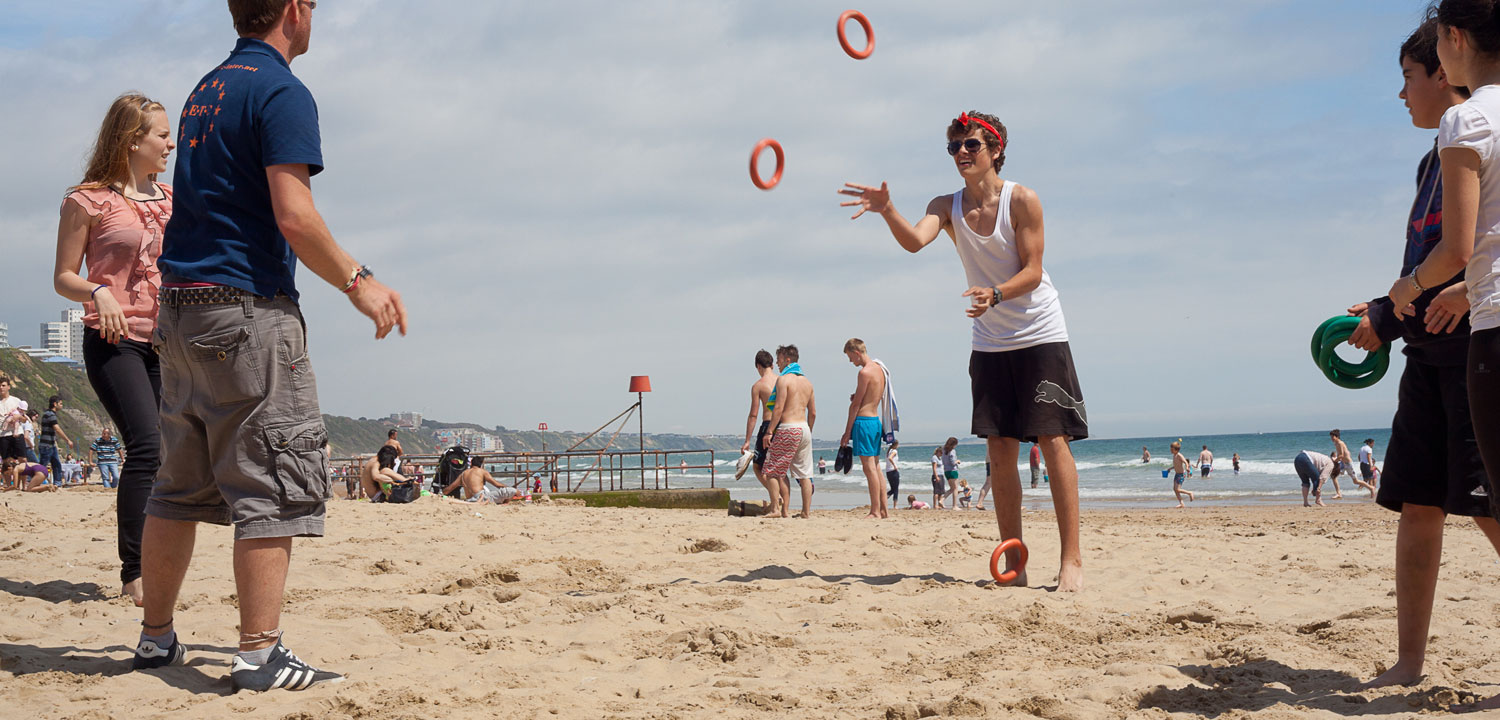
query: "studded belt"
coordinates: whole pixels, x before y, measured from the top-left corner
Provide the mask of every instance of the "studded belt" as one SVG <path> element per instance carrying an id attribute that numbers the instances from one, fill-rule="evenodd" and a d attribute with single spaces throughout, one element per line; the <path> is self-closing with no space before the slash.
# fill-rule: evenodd
<path id="1" fill-rule="evenodd" d="M 248 297 L 255 297 L 252 293 L 233 287 L 217 285 L 209 287 L 162 287 L 159 294 L 159 302 L 166 306 L 178 306 L 228 304 L 240 303 Z"/>

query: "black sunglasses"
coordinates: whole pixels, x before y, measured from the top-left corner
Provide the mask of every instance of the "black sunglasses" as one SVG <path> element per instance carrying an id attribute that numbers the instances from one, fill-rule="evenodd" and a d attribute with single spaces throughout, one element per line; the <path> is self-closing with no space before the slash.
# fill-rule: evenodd
<path id="1" fill-rule="evenodd" d="M 976 138 L 970 138 L 963 140 L 956 140 L 947 142 L 947 153 L 955 157 L 961 148 L 967 150 L 972 153 L 976 152 L 987 144 Z"/>

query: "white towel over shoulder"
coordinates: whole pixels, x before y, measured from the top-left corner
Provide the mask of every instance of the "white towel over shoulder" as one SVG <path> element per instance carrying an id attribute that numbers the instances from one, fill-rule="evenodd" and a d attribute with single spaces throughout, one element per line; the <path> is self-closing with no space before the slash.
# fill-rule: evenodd
<path id="1" fill-rule="evenodd" d="M 896 438 L 896 433 L 899 429 L 899 415 L 889 370 L 882 361 L 872 358 L 872 362 L 876 363 L 884 373 L 885 381 L 885 390 L 881 405 L 881 418 L 883 433 L 883 442 L 892 443 Z"/>

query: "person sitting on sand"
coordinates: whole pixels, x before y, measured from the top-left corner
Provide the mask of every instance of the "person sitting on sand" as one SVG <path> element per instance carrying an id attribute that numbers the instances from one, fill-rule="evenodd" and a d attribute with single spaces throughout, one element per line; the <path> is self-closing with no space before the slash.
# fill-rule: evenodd
<path id="1" fill-rule="evenodd" d="M 916 499 L 915 495 L 908 495 L 909 509 L 928 509 L 929 505 L 926 503 Z"/>
<path id="2" fill-rule="evenodd" d="M 503 504 L 520 494 L 520 490 L 505 485 L 494 478 L 492 474 L 483 467 L 484 461 L 483 456 L 473 456 L 470 461 L 470 467 L 459 474 L 457 478 L 441 491 L 443 495 L 453 495 L 459 488 L 463 489 L 463 502 L 485 504 Z"/>
<path id="3" fill-rule="evenodd" d="M 1186 494 L 1188 501 L 1193 501 L 1194 497 L 1192 492 L 1181 489 L 1190 470 L 1190 464 L 1181 452 L 1181 441 L 1171 443 L 1170 448 L 1173 454 L 1172 461 L 1174 492 L 1178 502 L 1177 508 L 1183 508 L 1182 496 Z"/>
<path id="4" fill-rule="evenodd" d="M 959 480 L 960 489 L 959 494 L 959 507 L 966 509 L 970 508 L 972 499 L 972 490 L 966 480 Z"/>
<path id="5" fill-rule="evenodd" d="M 773 495 L 773 506 L 779 506 L 782 518 L 789 517 L 790 491 L 790 478 L 795 477 L 801 485 L 802 507 L 801 518 L 810 518 L 813 467 L 811 451 L 812 428 L 817 418 L 813 384 L 803 376 L 799 362 L 799 352 L 793 344 L 777 348 L 776 359 L 781 373 L 776 382 L 775 393 L 778 400 L 763 442 L 769 451 L 764 469 L 767 477 L 776 481 L 777 489 Z"/>
<path id="6" fill-rule="evenodd" d="M 394 466 L 398 456 L 396 448 L 386 445 L 379 450 L 376 455 L 365 462 L 361 469 L 361 485 L 364 496 L 370 498 L 371 502 L 384 502 L 392 486 L 399 484 L 403 485 L 414 482 L 396 472 Z"/>
<path id="7" fill-rule="evenodd" d="M 1304 507 L 1312 507 L 1308 502 L 1309 491 L 1318 506 L 1326 505 L 1321 501 L 1321 487 L 1335 471 L 1335 462 L 1329 456 L 1309 450 L 1303 450 L 1294 460 L 1294 467 L 1301 482 Z"/>

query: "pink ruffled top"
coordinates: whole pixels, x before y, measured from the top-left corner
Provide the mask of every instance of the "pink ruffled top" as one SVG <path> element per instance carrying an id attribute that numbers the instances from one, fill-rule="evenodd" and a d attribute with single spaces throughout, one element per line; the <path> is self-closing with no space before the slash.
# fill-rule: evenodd
<path id="1" fill-rule="evenodd" d="M 157 321 L 161 275 L 156 263 L 161 254 L 164 231 L 172 211 L 172 190 L 166 183 L 158 183 L 164 198 L 145 201 L 132 200 L 110 188 L 79 189 L 69 194 L 63 203 L 75 202 L 92 218 L 98 219 L 90 228 L 84 253 L 88 281 L 109 287 L 98 292 L 111 292 L 126 317 L 129 339 L 149 343 Z M 99 329 L 99 314 L 94 302 L 85 302 L 83 323 L 89 328 Z"/>

